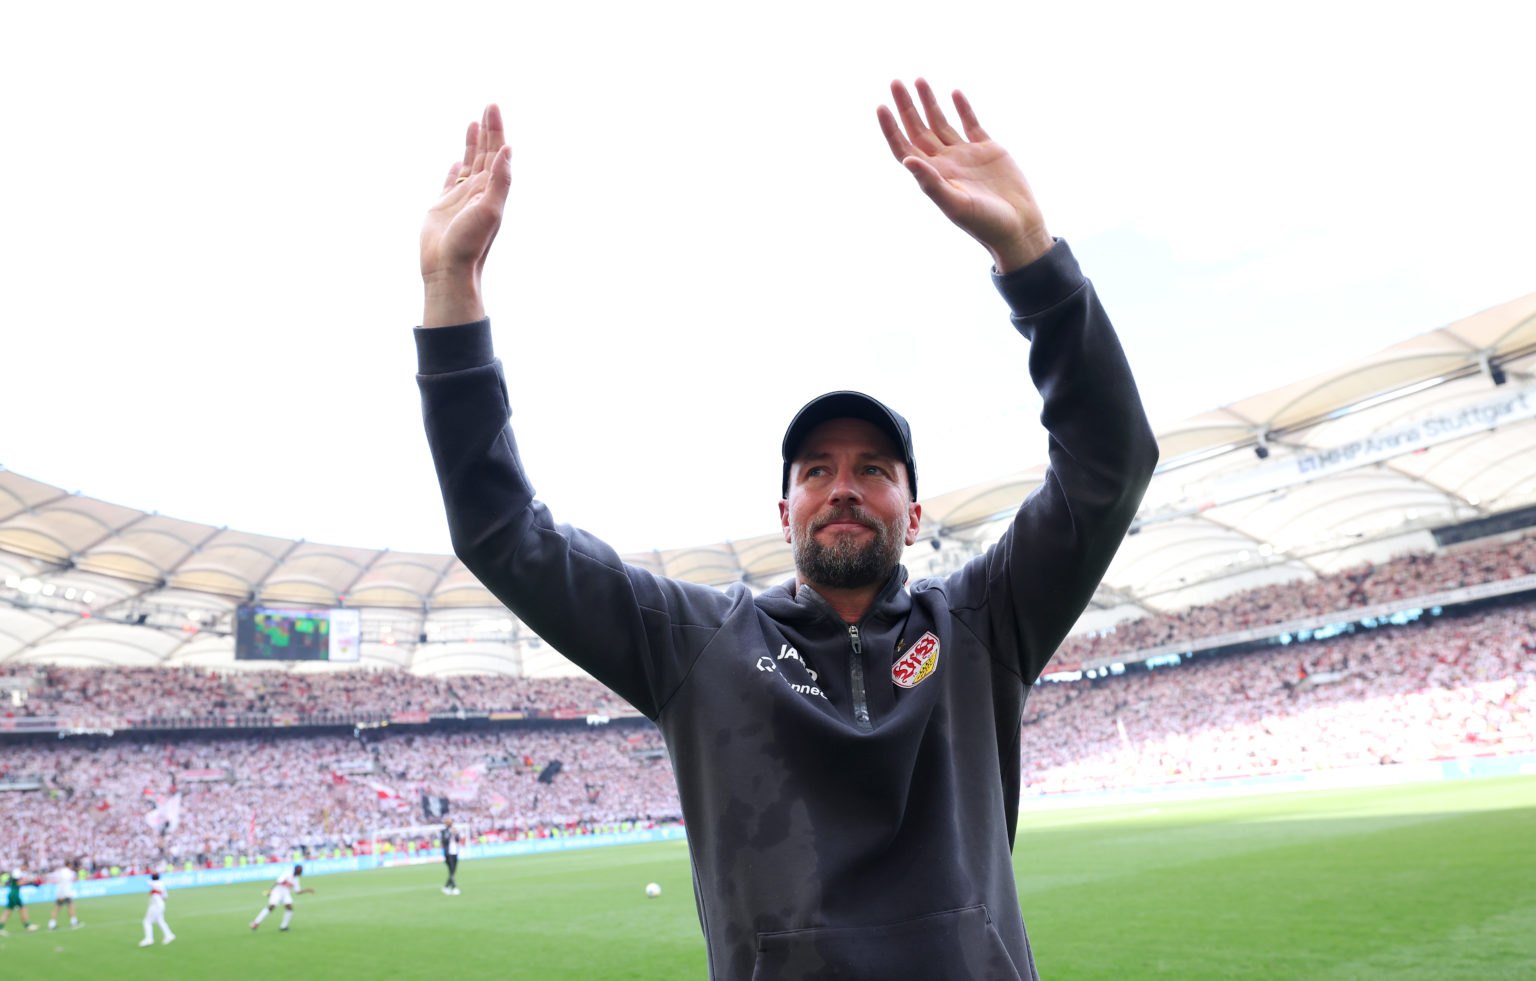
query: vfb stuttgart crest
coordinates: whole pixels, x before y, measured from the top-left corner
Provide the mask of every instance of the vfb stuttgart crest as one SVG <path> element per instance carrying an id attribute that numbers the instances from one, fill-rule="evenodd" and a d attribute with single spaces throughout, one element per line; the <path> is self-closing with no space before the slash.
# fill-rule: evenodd
<path id="1" fill-rule="evenodd" d="M 931 632 L 925 632 L 922 636 L 894 665 L 892 671 L 892 678 L 895 684 L 904 688 L 912 688 L 925 679 L 935 670 L 940 652 L 940 645 L 936 636 Z"/>

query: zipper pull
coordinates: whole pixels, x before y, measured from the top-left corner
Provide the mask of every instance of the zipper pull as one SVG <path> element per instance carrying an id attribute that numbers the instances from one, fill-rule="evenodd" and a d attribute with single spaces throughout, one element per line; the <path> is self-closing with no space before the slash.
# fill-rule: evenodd
<path id="1" fill-rule="evenodd" d="M 858 628 L 856 624 L 849 624 L 848 629 L 853 653 L 858 654 L 862 654 L 862 649 L 860 636 Z"/>

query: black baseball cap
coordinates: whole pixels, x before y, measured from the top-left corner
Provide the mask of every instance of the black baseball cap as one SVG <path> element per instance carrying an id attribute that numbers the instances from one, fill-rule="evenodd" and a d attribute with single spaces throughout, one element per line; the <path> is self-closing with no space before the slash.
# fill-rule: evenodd
<path id="1" fill-rule="evenodd" d="M 904 417 L 869 395 L 852 391 L 836 391 L 817 397 L 800 409 L 788 427 L 782 443 L 783 471 L 782 496 L 787 499 L 791 464 L 805 438 L 816 426 L 833 419 L 852 418 L 863 420 L 880 428 L 900 448 L 905 466 L 912 500 L 917 501 L 917 477 L 910 428 Z"/>

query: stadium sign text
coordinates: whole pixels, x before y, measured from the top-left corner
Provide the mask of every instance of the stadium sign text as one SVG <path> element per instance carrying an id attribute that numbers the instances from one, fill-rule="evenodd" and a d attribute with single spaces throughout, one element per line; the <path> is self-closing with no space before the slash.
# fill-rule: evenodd
<path id="1" fill-rule="evenodd" d="M 1431 415 L 1403 425 L 1387 428 L 1338 446 L 1321 449 L 1309 449 L 1215 480 L 1208 506 L 1230 503 L 1409 453 L 1520 420 L 1536 417 L 1536 384 L 1515 391 L 1503 393 L 1459 408 Z"/>

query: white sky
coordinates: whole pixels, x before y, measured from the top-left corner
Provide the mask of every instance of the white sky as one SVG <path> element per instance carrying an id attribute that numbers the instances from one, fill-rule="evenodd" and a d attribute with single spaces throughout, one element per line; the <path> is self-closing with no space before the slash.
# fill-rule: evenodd
<path id="1" fill-rule="evenodd" d="M 3 317 L 0 321 L 0 464 L 24 475 L 139 509 L 280 536 L 406 551 L 450 548 L 419 418 L 410 329 L 421 317 L 415 246 L 421 218 L 484 101 L 502 103 L 514 149 L 514 195 L 485 284 L 525 459 L 556 516 L 592 528 L 625 552 L 748 537 L 777 529 L 778 441 L 795 408 L 826 389 L 857 387 L 887 400 L 912 420 L 925 497 L 1039 463 L 1045 451 L 1021 341 L 987 279 L 987 256 L 937 213 L 888 154 L 873 117 L 891 78 L 926 75 L 942 93 L 960 86 L 1031 177 L 1053 232 L 1071 241 L 1123 336 L 1155 427 L 1269 389 L 1536 289 L 1536 204 L 1529 4 L 1108 5 L 1022 2 L 831 4 L 462 2 L 392 9 L 372 4 L 34 4 L 7 12 L 0 36 Z"/>

